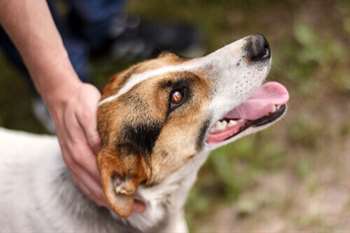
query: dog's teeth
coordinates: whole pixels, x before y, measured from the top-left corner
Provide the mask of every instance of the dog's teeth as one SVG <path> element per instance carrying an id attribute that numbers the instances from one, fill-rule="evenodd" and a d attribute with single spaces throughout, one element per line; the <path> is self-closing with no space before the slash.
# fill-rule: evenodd
<path id="1" fill-rule="evenodd" d="M 211 133 L 215 133 L 217 131 L 215 127 L 212 127 L 209 132 Z"/>
<path id="2" fill-rule="evenodd" d="M 228 128 L 229 127 L 235 126 L 238 122 L 234 120 L 230 120 L 228 124 Z"/>
<path id="3" fill-rule="evenodd" d="M 215 129 L 218 128 L 221 123 L 219 122 L 221 121 L 217 121 L 214 126 Z"/>
<path id="4" fill-rule="evenodd" d="M 272 107 L 272 112 L 275 112 L 277 109 L 277 107 L 278 106 L 274 105 Z"/>
<path id="5" fill-rule="evenodd" d="M 212 128 L 211 127 L 210 133 L 216 133 L 218 131 L 218 127 L 220 123 L 218 122 L 220 121 L 216 122 Z"/>
<path id="6" fill-rule="evenodd" d="M 218 131 L 217 128 L 217 124 L 216 124 L 210 129 L 210 133 L 216 133 Z"/>
<path id="7" fill-rule="evenodd" d="M 215 133 L 220 132 L 224 130 L 225 130 L 228 125 L 228 122 L 224 120 L 216 122 L 214 126 L 211 128 L 210 133 Z"/>
<path id="8" fill-rule="evenodd" d="M 219 123 L 216 128 L 217 128 L 218 131 L 222 131 L 226 128 L 227 124 L 227 122 L 225 121 L 221 121 L 217 122 Z"/>

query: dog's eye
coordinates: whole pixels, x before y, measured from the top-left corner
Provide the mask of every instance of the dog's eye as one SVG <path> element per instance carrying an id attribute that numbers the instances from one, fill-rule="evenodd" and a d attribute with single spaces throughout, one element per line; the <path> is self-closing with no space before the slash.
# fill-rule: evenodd
<path id="1" fill-rule="evenodd" d="M 185 96 L 185 90 L 183 89 L 175 89 L 170 93 L 169 100 L 170 109 L 168 110 L 172 111 L 178 107 L 184 102 Z"/>
<path id="2" fill-rule="evenodd" d="M 177 90 L 173 92 L 172 91 L 171 98 L 171 103 L 176 105 L 181 103 L 183 98 L 183 94 L 179 91 Z"/>

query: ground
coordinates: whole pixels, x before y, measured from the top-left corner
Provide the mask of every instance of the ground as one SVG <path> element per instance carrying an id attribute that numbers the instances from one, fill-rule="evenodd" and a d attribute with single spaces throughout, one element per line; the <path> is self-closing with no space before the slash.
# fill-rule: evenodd
<path id="1" fill-rule="evenodd" d="M 199 179 L 192 191 L 186 207 L 187 218 L 192 232 L 280 232 L 347 232 L 350 227 L 350 140 L 350 56 L 348 51 L 350 44 L 350 3 L 345 0 L 309 0 L 305 1 L 291 0 L 284 1 L 270 0 L 255 1 L 251 0 L 192 0 L 160 0 L 134 1 L 129 4 L 129 12 L 138 13 L 152 20 L 173 21 L 182 20 L 194 24 L 202 31 L 209 52 L 245 35 L 258 32 L 265 34 L 272 46 L 273 64 L 269 80 L 278 80 L 288 87 L 291 97 L 288 114 L 283 120 L 271 128 L 215 151 L 199 174 Z M 2 72 L 0 79 L 0 126 L 41 133 L 45 132 L 32 115 L 30 109 L 30 94 L 25 84 L 2 58 L 0 65 Z M 111 74 L 136 61 L 125 62 L 102 59 L 93 62 L 92 72 L 96 85 L 101 86 Z"/>

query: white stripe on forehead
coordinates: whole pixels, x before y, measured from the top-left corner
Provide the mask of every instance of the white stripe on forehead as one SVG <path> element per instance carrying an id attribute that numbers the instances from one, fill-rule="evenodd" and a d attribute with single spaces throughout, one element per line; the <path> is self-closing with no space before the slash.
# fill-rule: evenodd
<path id="1" fill-rule="evenodd" d="M 126 83 L 117 93 L 106 98 L 102 100 L 99 104 L 99 106 L 100 106 L 108 102 L 110 102 L 116 99 L 130 90 L 135 86 L 140 83 L 148 79 L 162 75 L 168 73 L 176 72 L 189 71 L 199 66 L 203 65 L 202 62 L 193 62 L 192 60 L 191 64 L 171 65 L 152 70 L 137 74 L 132 75 Z"/>

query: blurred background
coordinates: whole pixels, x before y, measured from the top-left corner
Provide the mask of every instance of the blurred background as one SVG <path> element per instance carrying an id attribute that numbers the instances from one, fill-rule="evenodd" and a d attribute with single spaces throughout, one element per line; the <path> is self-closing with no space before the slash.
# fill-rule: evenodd
<path id="1" fill-rule="evenodd" d="M 153 21 L 168 22 L 186 22 L 195 26 L 201 34 L 208 53 L 248 34 L 260 32 L 266 36 L 272 48 L 273 66 L 268 79 L 277 80 L 286 85 L 290 92 L 291 99 L 287 116 L 271 128 L 213 152 L 209 160 L 199 173 L 199 180 L 193 188 L 186 206 L 186 212 L 191 232 L 329 232 L 347 232 L 350 228 L 350 56 L 350 1 L 344 0 L 258 0 L 154 0 L 142 1 L 130 0 L 127 5 L 129 14 L 136 14 Z M 11 65 L 1 56 L 0 61 L 0 126 L 38 133 L 47 133 L 32 114 L 30 90 L 24 81 Z M 113 73 L 119 71 L 140 60 L 124 60 L 105 57 L 93 61 L 91 69 L 93 81 L 100 88 Z"/>

